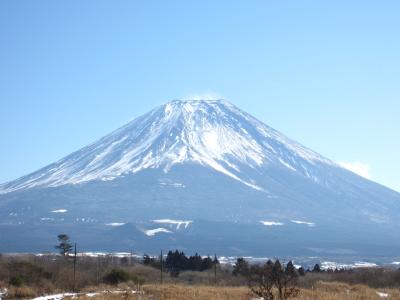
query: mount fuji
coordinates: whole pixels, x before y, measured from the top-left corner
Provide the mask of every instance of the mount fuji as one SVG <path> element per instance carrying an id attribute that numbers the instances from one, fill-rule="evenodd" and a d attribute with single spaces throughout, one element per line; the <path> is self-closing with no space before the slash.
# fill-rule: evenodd
<path id="1" fill-rule="evenodd" d="M 227 255 L 347 255 L 358 256 L 377 255 L 393 256 L 400 251 L 400 194 L 383 186 L 356 175 L 330 160 L 283 135 L 225 100 L 176 100 L 155 108 L 95 142 L 31 174 L 0 185 L 0 252 L 51 251 L 57 233 L 68 233 L 81 249 L 90 250 L 155 252 L 162 248 L 177 248 L 204 253 L 223 253 Z"/>

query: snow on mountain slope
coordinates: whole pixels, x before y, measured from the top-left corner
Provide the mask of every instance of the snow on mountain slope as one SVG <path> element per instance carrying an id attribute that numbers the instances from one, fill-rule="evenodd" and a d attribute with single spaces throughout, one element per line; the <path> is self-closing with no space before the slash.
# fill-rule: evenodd
<path id="1" fill-rule="evenodd" d="M 54 243 L 54 235 L 67 231 L 80 245 L 88 250 L 106 249 L 119 252 L 134 248 L 149 252 L 164 248 L 175 249 L 182 248 L 206 253 L 212 249 L 221 253 L 264 255 L 267 250 L 272 256 L 296 253 L 313 257 L 316 253 L 334 253 L 398 255 L 400 248 L 399 228 L 400 194 L 356 175 L 283 135 L 226 101 L 173 101 L 152 110 L 92 144 L 36 172 L 0 186 L 0 252 L 31 251 L 43 251 Z"/>
<path id="2" fill-rule="evenodd" d="M 202 165 L 224 174 L 256 190 L 263 191 L 264 187 L 259 185 L 251 172 L 243 171 L 249 169 L 258 172 L 267 166 L 279 166 L 318 182 L 317 176 L 312 169 L 314 165 L 324 165 L 339 167 L 329 160 L 295 142 L 224 100 L 192 100 L 185 101 L 175 100 L 156 108 L 90 145 L 38 171 L 13 181 L 0 185 L 0 194 L 35 187 L 53 187 L 68 184 L 78 184 L 95 180 L 111 180 L 149 168 L 161 168 L 167 173 L 175 164 L 193 163 Z"/>

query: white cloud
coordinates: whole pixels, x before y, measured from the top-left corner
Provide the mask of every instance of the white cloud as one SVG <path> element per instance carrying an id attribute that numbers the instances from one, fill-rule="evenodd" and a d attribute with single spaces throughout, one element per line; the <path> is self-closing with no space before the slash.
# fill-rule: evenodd
<path id="1" fill-rule="evenodd" d="M 370 165 L 359 161 L 355 161 L 353 162 L 339 162 L 339 165 L 365 178 L 370 179 L 371 179 L 370 169 Z"/>

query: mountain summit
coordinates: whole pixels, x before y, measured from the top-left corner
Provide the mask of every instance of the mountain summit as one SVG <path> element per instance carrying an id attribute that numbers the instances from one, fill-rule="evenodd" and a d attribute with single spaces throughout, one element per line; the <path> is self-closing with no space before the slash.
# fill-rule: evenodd
<path id="1" fill-rule="evenodd" d="M 194 163 L 211 168 L 247 185 L 258 190 L 263 190 L 250 175 L 240 171 L 242 167 L 259 170 L 268 165 L 278 165 L 312 179 L 312 167 L 315 163 L 334 165 L 327 159 L 293 141 L 244 112 L 225 100 L 176 100 L 156 108 L 115 131 L 96 142 L 36 172 L 12 182 L 0 186 L 0 192 L 5 193 L 17 190 L 38 187 L 52 187 L 68 184 L 76 184 L 96 180 L 109 180 L 135 173 L 147 168 L 161 168 L 167 173 L 175 164 Z"/>
<path id="2" fill-rule="evenodd" d="M 67 230 L 86 250 L 128 250 L 132 248 L 147 251 L 176 247 L 198 251 L 218 251 L 225 254 L 255 255 L 278 254 L 305 254 L 326 253 L 375 254 L 400 248 L 399 233 L 400 194 L 350 172 L 328 159 L 283 135 L 225 100 L 176 100 L 157 107 L 90 145 L 40 170 L 11 182 L 0 185 L 0 235 L 0 251 L 30 251 L 33 244 L 38 251 L 44 251 L 56 234 Z"/>

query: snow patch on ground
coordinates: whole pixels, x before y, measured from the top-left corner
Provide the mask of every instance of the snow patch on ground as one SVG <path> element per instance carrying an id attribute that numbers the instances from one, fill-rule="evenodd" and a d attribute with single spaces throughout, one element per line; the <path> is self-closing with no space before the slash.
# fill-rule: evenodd
<path id="1" fill-rule="evenodd" d="M 184 224 L 185 229 L 191 224 L 194 222 L 192 221 L 174 220 L 170 219 L 159 219 L 157 220 L 153 220 L 154 224 L 155 223 L 165 224 L 176 225 L 176 229 L 179 230 L 182 224 L 183 226 Z"/>
<path id="2" fill-rule="evenodd" d="M 113 222 L 111 223 L 107 223 L 104 225 L 109 226 L 122 226 L 126 224 L 126 223 Z"/>
<path id="3" fill-rule="evenodd" d="M 106 290 L 104 291 L 99 292 L 79 293 L 63 293 L 50 295 L 42 296 L 31 299 L 32 300 L 61 300 L 67 297 L 73 299 L 83 297 L 88 297 L 90 298 L 95 297 L 101 294 L 137 294 L 138 292 L 134 290 Z M 0 296 L 1 298 L 1 293 Z"/>
<path id="4" fill-rule="evenodd" d="M 282 226 L 285 224 L 281 222 L 271 221 L 261 221 L 259 222 L 266 226 Z"/>
<path id="5" fill-rule="evenodd" d="M 173 233 L 173 232 L 165 228 L 155 228 L 157 229 L 145 230 L 144 233 L 148 236 L 154 236 L 158 233 Z"/>
<path id="6" fill-rule="evenodd" d="M 290 220 L 292 223 L 306 225 L 310 227 L 315 227 L 315 223 L 311 222 L 302 221 L 298 220 Z"/>
<path id="7" fill-rule="evenodd" d="M 142 258 L 142 256 L 133 254 L 134 253 L 122 252 L 115 252 L 111 253 L 107 252 L 81 252 L 83 253 L 78 253 L 77 256 L 82 257 L 101 257 L 108 256 L 121 258 L 126 257 L 131 257 Z"/>
<path id="8" fill-rule="evenodd" d="M 366 262 L 357 262 L 350 264 L 339 263 L 330 261 L 325 261 L 321 263 L 321 269 L 324 270 L 332 270 L 339 269 L 337 270 L 346 269 L 365 268 L 370 268 L 377 267 L 378 265 L 374 263 Z"/>
<path id="9" fill-rule="evenodd" d="M 44 296 L 37 297 L 31 300 L 61 300 L 65 298 L 66 297 L 75 297 L 78 295 L 75 293 L 63 293 L 61 294 L 56 294 L 52 295 Z"/>
<path id="10" fill-rule="evenodd" d="M 277 159 L 286 167 L 295 172 L 297 171 L 296 169 L 282 159 L 281 158 Z"/>
<path id="11" fill-rule="evenodd" d="M 175 182 L 159 181 L 159 183 L 161 186 L 165 186 L 179 188 L 184 188 L 186 187 L 183 183 Z"/>
<path id="12" fill-rule="evenodd" d="M 6 296 L 8 292 L 7 288 L 3 288 L 5 289 L 0 289 L 0 300 L 2 300 Z"/>
<path id="13" fill-rule="evenodd" d="M 378 265 L 374 263 L 366 262 L 357 262 L 353 264 L 353 268 L 370 268 L 377 267 Z"/>
<path id="14" fill-rule="evenodd" d="M 51 211 L 53 213 L 65 213 L 69 210 L 65 209 L 59 209 Z"/>
<path id="15" fill-rule="evenodd" d="M 84 296 L 89 297 L 91 297 L 89 298 L 94 297 L 100 294 L 101 293 L 95 292 L 91 293 L 88 293 Z"/>
<path id="16" fill-rule="evenodd" d="M 388 298 L 389 296 L 389 294 L 387 293 L 377 291 L 376 294 L 381 298 Z"/>

